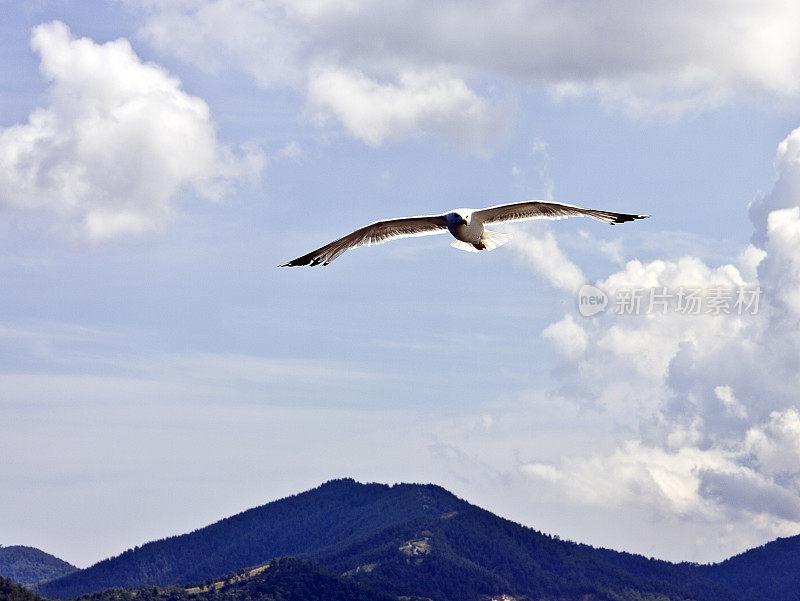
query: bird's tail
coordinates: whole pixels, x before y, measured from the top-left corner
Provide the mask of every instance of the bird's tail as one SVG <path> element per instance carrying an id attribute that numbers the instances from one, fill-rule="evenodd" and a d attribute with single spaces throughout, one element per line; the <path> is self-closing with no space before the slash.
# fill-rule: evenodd
<path id="1" fill-rule="evenodd" d="M 479 243 L 472 244 L 458 240 L 454 240 L 450 243 L 452 247 L 469 252 L 479 252 L 483 250 L 492 250 L 508 242 L 513 235 L 485 230 Z"/>
<path id="2" fill-rule="evenodd" d="M 480 250 L 470 243 L 464 242 L 456 239 L 452 241 L 450 245 L 455 248 L 461 250 L 469 252 L 480 252 Z"/>
<path id="3" fill-rule="evenodd" d="M 505 244 L 512 239 L 513 235 L 486 230 L 485 229 L 481 239 L 486 250 L 492 250 Z"/>

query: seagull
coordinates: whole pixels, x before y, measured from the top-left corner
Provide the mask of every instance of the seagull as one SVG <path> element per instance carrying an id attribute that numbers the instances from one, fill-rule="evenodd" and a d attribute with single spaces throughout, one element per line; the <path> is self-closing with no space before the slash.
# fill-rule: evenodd
<path id="1" fill-rule="evenodd" d="M 377 221 L 356 230 L 313 251 L 279 266 L 286 267 L 327 265 L 347 250 L 365 245 L 369 246 L 383 243 L 398 238 L 423 236 L 450 232 L 455 239 L 451 244 L 454 248 L 471 252 L 490 251 L 511 240 L 511 235 L 484 229 L 484 225 L 505 222 L 514 222 L 535 219 L 561 219 L 576 215 L 585 215 L 612 225 L 645 218 L 650 216 L 611 212 L 540 200 L 500 205 L 482 209 L 457 209 L 443 215 L 418 216 Z"/>

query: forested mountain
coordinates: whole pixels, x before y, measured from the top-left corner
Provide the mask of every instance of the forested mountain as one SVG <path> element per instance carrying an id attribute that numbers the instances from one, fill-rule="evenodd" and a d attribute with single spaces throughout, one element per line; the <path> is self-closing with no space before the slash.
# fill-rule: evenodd
<path id="1" fill-rule="evenodd" d="M 43 585 L 38 589 L 44 596 L 62 599 L 117 586 L 136 587 L 146 584 L 163 586 L 201 580 L 260 563 L 271 558 L 292 555 L 311 557 L 375 537 L 385 530 L 428 516 L 433 517 L 462 506 L 463 502 L 436 486 L 359 484 L 351 480 L 336 480 L 315 489 L 249 510 L 188 534 L 149 543 L 55 581 Z"/>
<path id="2" fill-rule="evenodd" d="M 78 568 L 52 555 L 33 547 L 23 546 L 10 546 L 4 547 L 0 546 L 0 576 L 8 578 L 19 584 L 28 585 L 63 576 L 76 571 Z"/>
<path id="3" fill-rule="evenodd" d="M 336 480 L 304 493 L 257 507 L 188 534 L 146 544 L 78 572 L 37 587 L 45 597 L 63 599 L 114 587 L 167 586 L 201 581 L 283 556 L 296 556 L 319 562 L 335 574 L 390 595 L 422 597 L 437 601 L 476 601 L 506 594 L 522 599 L 596 600 L 759 601 L 790 599 L 774 589 L 776 596 L 764 596 L 760 580 L 782 573 L 782 588 L 794 583 L 794 590 L 800 590 L 800 571 L 783 574 L 786 564 L 778 562 L 770 569 L 744 555 L 713 567 L 665 562 L 560 540 L 501 518 L 467 503 L 438 486 L 402 484 L 393 486 L 357 483 L 352 480 Z M 785 549 L 794 554 L 791 566 L 797 563 L 798 549 Z"/>

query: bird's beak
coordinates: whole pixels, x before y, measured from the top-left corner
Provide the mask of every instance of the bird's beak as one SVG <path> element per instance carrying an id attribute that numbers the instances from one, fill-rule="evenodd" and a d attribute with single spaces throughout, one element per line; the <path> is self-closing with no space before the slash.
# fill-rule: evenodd
<path id="1" fill-rule="evenodd" d="M 468 225 L 469 225 L 469 222 L 467 218 L 463 218 L 462 216 L 462 220 L 463 224 Z"/>

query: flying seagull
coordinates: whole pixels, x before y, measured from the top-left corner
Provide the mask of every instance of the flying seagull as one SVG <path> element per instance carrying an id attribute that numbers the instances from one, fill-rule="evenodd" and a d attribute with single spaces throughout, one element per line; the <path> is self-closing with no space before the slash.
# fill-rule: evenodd
<path id="1" fill-rule="evenodd" d="M 648 217 L 644 215 L 618 213 L 538 200 L 501 205 L 482 209 L 458 209 L 443 215 L 419 216 L 378 221 L 363 227 L 307 254 L 281 265 L 283 267 L 327 265 L 347 250 L 364 245 L 377 245 L 397 238 L 423 236 L 450 232 L 455 239 L 451 244 L 454 248 L 471 252 L 491 250 L 508 242 L 513 236 L 484 229 L 484 225 L 503 222 L 510 222 L 534 219 L 560 219 L 575 215 L 585 215 L 609 224 L 614 225 Z"/>

